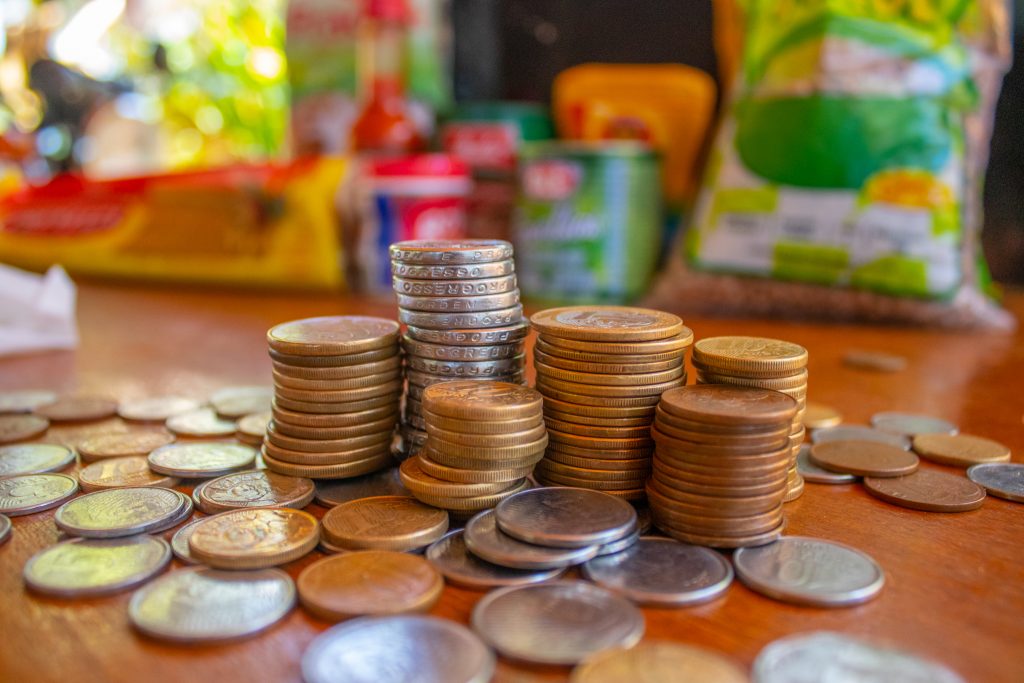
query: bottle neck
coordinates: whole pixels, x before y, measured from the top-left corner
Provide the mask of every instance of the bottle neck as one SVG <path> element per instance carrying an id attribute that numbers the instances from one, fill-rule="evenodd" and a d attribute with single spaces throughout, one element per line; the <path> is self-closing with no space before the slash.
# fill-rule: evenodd
<path id="1" fill-rule="evenodd" d="M 399 24 L 368 20 L 363 22 L 360 33 L 360 78 L 362 98 L 386 107 L 401 103 L 404 98 L 403 59 L 405 28 Z"/>

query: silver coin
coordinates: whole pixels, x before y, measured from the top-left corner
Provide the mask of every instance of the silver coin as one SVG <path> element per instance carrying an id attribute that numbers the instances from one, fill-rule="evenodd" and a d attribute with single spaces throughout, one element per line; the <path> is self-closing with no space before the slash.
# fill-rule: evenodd
<path id="1" fill-rule="evenodd" d="M 637 513 L 627 502 L 610 495 L 586 489 L 563 487 L 547 487 L 521 492 L 503 500 L 495 509 L 498 528 L 507 534 L 526 542 L 553 547 L 574 548 L 610 543 L 631 533 L 637 526 Z"/>
<path id="2" fill-rule="evenodd" d="M 562 573 L 562 569 L 531 570 L 515 569 L 493 564 L 478 557 L 469 551 L 464 540 L 464 530 L 457 530 L 448 533 L 425 550 L 425 558 L 451 583 L 474 589 L 488 589 L 493 587 L 523 585 L 540 582 L 557 577 Z"/>
<path id="3" fill-rule="evenodd" d="M 594 654 L 616 648 L 628 648 L 640 641 L 645 628 L 643 614 L 632 603 L 612 592 L 582 581 L 556 581 L 545 583 L 499 589 L 490 593 L 478 602 L 472 613 L 471 624 L 477 633 L 502 654 L 513 659 L 548 664 L 573 665 Z"/>
<path id="4" fill-rule="evenodd" d="M 103 539 L 78 538 L 62 542 L 38 552 L 25 565 L 23 575 L 27 587 L 42 593 L 63 597 L 82 597 L 111 594 L 139 585 L 164 569 L 171 560 L 171 549 L 164 539 L 146 535 L 138 535 L 125 538 Z"/>
<path id="5" fill-rule="evenodd" d="M 858 440 L 878 442 L 893 445 L 909 451 L 911 447 L 911 441 L 908 437 L 883 431 L 862 425 L 840 425 L 835 427 L 812 430 L 811 435 L 811 443 L 823 443 L 833 441 Z"/>
<path id="6" fill-rule="evenodd" d="M 399 309 L 409 311 L 419 311 L 439 313 L 474 313 L 503 310 L 507 309 L 520 303 L 520 295 L 518 289 L 498 294 L 479 296 L 453 297 L 396 295 Z"/>
<path id="7" fill-rule="evenodd" d="M 989 494 L 1012 501 L 1024 503 L 1024 464 L 1008 463 L 984 463 L 973 465 L 966 470 L 967 475 L 972 481 L 986 489 Z"/>
<path id="8" fill-rule="evenodd" d="M 819 467 L 810 461 L 809 456 L 811 446 L 808 444 L 802 444 L 798 453 L 796 461 L 798 473 L 807 481 L 815 483 L 826 484 L 841 484 L 854 483 L 858 481 L 859 477 L 852 475 L 832 472 Z"/>
<path id="9" fill-rule="evenodd" d="M 75 460 L 75 453 L 67 447 L 53 444 L 34 444 L 16 444 L 4 446 L 0 446 L 0 477 L 4 477 L 22 474 L 53 472 L 65 468 Z"/>
<path id="10" fill-rule="evenodd" d="M 508 241 L 493 239 L 464 239 L 462 240 L 407 240 L 394 243 L 389 246 L 389 256 L 392 261 L 411 264 L 449 265 L 476 264 L 513 259 L 513 246 Z"/>
<path id="11" fill-rule="evenodd" d="M 0 514 L 0 545 L 1 545 L 10 539 L 13 525 L 10 519 L 6 515 Z"/>
<path id="12" fill-rule="evenodd" d="M 922 434 L 958 434 L 957 426 L 945 420 L 927 415 L 897 412 L 881 412 L 874 414 L 871 418 L 871 423 L 875 428 L 885 432 L 911 437 Z"/>
<path id="13" fill-rule="evenodd" d="M 201 478 L 216 477 L 235 472 L 252 468 L 257 453 L 256 449 L 244 445 L 224 442 L 197 442 L 188 443 L 179 442 L 158 448 L 149 454 L 148 459 L 150 467 L 154 472 L 184 478 Z"/>
<path id="14" fill-rule="evenodd" d="M 482 361 L 462 361 L 440 360 L 419 357 L 410 355 L 406 358 L 407 368 L 421 372 L 455 378 L 491 377 L 520 372 L 524 369 L 525 356 L 520 355 L 505 359 Z"/>
<path id="15" fill-rule="evenodd" d="M 525 321 L 518 321 L 508 326 L 485 329 L 434 329 L 422 328 L 411 325 L 407 327 L 407 336 L 419 342 L 457 346 L 479 346 L 495 344 L 507 344 L 523 341 L 529 333 L 529 324 Z"/>
<path id="16" fill-rule="evenodd" d="M 326 507 L 333 507 L 349 501 L 370 497 L 392 495 L 407 496 L 411 495 L 402 483 L 399 474 L 398 468 L 393 467 L 370 474 L 350 479 L 336 480 L 315 480 L 316 489 L 315 498 L 316 502 Z"/>
<path id="17" fill-rule="evenodd" d="M 200 409 L 201 405 L 198 401 L 185 397 L 177 396 L 160 396 L 122 402 L 118 408 L 118 415 L 123 419 L 131 421 L 150 422 L 163 422 L 175 415 L 196 411 Z"/>
<path id="18" fill-rule="evenodd" d="M 179 642 L 199 642 L 229 640 L 251 635 L 266 629 L 283 618 L 296 604 L 296 591 L 294 583 L 285 572 L 275 569 L 244 571 L 223 571 L 201 566 L 173 572 L 138 591 L 133 595 L 128 608 L 129 619 L 138 630 L 155 638 Z"/>
<path id="19" fill-rule="evenodd" d="M 22 413 L 31 412 L 36 408 L 56 401 L 57 396 L 54 392 L 43 390 L 20 390 L 16 391 L 0 392 L 0 414 L 13 413 Z"/>
<path id="20" fill-rule="evenodd" d="M 467 278 L 457 279 L 408 279 L 396 276 L 392 278 L 394 292 L 400 295 L 423 297 L 474 297 L 501 294 L 514 291 L 518 292 L 516 277 L 514 274 L 499 277 L 472 279 Z"/>
<path id="21" fill-rule="evenodd" d="M 817 683 L 821 681 L 838 683 L 964 683 L 964 679 L 946 667 L 897 650 L 879 647 L 841 634 L 821 631 L 794 635 L 774 641 L 761 650 L 752 666 L 754 683 Z"/>
<path id="22" fill-rule="evenodd" d="M 122 488 L 97 491 L 81 496 L 62 505 L 54 515 L 54 521 L 61 530 L 71 535 L 98 538 L 110 538 L 133 535 L 172 526 L 175 519 L 180 520 L 185 507 L 191 514 L 192 502 L 187 496 L 169 489 L 155 488 Z"/>
<path id="23" fill-rule="evenodd" d="M 474 264 L 454 265 L 409 264 L 396 261 L 391 261 L 391 272 L 394 277 L 410 279 L 431 280 L 479 279 L 501 277 L 515 273 L 514 261 L 510 259 L 505 260 Z"/>
<path id="24" fill-rule="evenodd" d="M 515 325 L 523 321 L 523 310 L 521 304 L 503 309 L 483 312 L 449 313 L 415 311 L 399 308 L 398 315 L 399 321 L 411 327 L 438 330 L 445 330 L 471 328 L 495 328 Z"/>
<path id="25" fill-rule="evenodd" d="M 497 360 L 517 356 L 523 354 L 523 343 L 519 342 L 473 346 L 460 346 L 429 343 L 417 341 L 406 335 L 402 341 L 403 348 L 407 354 L 429 359 L 463 361 L 480 361 Z"/>
<path id="26" fill-rule="evenodd" d="M 596 557 L 583 565 L 582 570 L 585 577 L 640 604 L 669 606 L 695 604 L 706 602 L 722 594 L 733 581 L 733 571 L 728 561 L 720 554 L 707 548 L 685 544 L 667 538 L 643 537 L 632 547 L 616 554 Z"/>
<path id="27" fill-rule="evenodd" d="M 439 383 L 457 380 L 498 381 L 503 381 L 513 383 L 521 383 L 525 376 L 525 370 L 521 367 L 511 371 L 493 374 L 438 375 L 424 372 L 410 367 L 405 371 L 409 386 L 409 396 L 418 401 L 422 401 L 422 389 Z M 413 393 L 413 386 L 417 393 Z"/>
<path id="28" fill-rule="evenodd" d="M 581 563 L 595 556 L 599 549 L 596 544 L 579 548 L 550 548 L 520 541 L 502 532 L 497 525 L 495 511 L 491 509 L 478 513 L 466 523 L 464 541 L 470 552 L 488 562 L 513 569 L 534 570 L 561 569 Z"/>
<path id="29" fill-rule="evenodd" d="M 631 547 L 637 543 L 641 536 L 639 529 L 629 535 L 617 541 L 598 546 L 595 557 L 600 557 L 619 553 Z"/>
<path id="30" fill-rule="evenodd" d="M 413 681 L 424 683 L 487 683 L 495 671 L 495 656 L 477 636 L 465 627 L 452 621 L 428 616 L 393 616 L 389 617 L 365 617 L 351 620 L 328 629 L 313 641 L 301 657 L 302 677 L 306 683 L 406 683 Z"/>
<path id="31" fill-rule="evenodd" d="M 754 591 L 784 602 L 825 607 L 856 605 L 870 600 L 880 592 L 885 580 L 881 567 L 867 554 L 845 545 L 819 539 L 795 536 L 785 536 L 770 544 L 757 547 L 739 548 L 733 555 L 735 570 L 741 581 Z"/>
<path id="32" fill-rule="evenodd" d="M 203 517 L 190 522 L 176 531 L 173 535 L 170 542 L 172 551 L 176 558 L 185 563 L 190 564 L 199 564 L 199 561 L 191 555 L 189 547 L 189 539 L 199 523 L 204 519 Z"/>
<path id="33" fill-rule="evenodd" d="M 72 477 L 66 475 L 46 473 L 21 475 L 0 479 L 0 511 L 10 516 L 26 515 L 56 507 L 75 495 L 78 490 L 78 482 Z"/>

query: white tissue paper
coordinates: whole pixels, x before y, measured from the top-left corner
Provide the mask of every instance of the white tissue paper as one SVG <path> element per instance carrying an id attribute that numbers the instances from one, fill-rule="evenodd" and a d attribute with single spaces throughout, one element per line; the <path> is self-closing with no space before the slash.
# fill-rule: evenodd
<path id="1" fill-rule="evenodd" d="M 75 349 L 79 339 L 75 316 L 76 300 L 76 287 L 61 266 L 52 266 L 43 276 L 0 264 L 0 356 L 58 349 Z"/>

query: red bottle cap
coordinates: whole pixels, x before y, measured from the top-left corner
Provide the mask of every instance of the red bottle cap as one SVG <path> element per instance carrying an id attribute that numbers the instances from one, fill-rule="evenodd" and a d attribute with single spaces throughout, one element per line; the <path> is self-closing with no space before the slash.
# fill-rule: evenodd
<path id="1" fill-rule="evenodd" d="M 407 24 L 412 22 L 412 14 L 406 0 L 365 0 L 363 11 L 363 17 L 384 21 Z"/>

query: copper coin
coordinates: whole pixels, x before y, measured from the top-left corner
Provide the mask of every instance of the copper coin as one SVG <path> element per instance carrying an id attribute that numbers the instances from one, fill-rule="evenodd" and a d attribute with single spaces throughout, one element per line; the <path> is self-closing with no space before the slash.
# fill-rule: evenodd
<path id="1" fill-rule="evenodd" d="M 199 402 L 189 398 L 177 396 L 160 396 L 127 401 L 122 401 L 118 407 L 118 415 L 124 420 L 143 422 L 163 422 L 171 416 L 196 410 L 201 407 Z"/>
<path id="2" fill-rule="evenodd" d="M 385 348 L 397 344 L 399 327 L 393 320 L 363 316 L 325 316 L 282 323 L 267 331 L 267 341 L 271 348 L 282 353 L 313 356 L 324 356 L 360 353 Z"/>
<path id="3" fill-rule="evenodd" d="M 343 379 L 315 379 L 293 378 L 273 372 L 273 379 L 276 387 L 291 390 L 296 390 L 314 392 L 339 392 L 376 386 L 386 382 L 399 379 L 401 375 L 401 368 L 397 366 L 390 370 L 366 376 Z"/>
<path id="4" fill-rule="evenodd" d="M 683 328 L 682 320 L 674 315 L 655 310 L 620 306 L 575 306 L 571 307 L 548 309 L 535 314 L 531 318 L 531 324 L 540 334 L 582 341 L 635 342 L 662 339 L 679 335 Z"/>
<path id="5" fill-rule="evenodd" d="M 282 457 L 274 450 L 289 451 L 297 451 L 305 453 L 345 453 L 390 441 L 392 429 L 388 429 L 369 434 L 358 436 L 350 436 L 338 439 L 316 439 L 298 438 L 284 435 L 278 432 L 271 426 L 267 434 L 267 440 L 271 454 L 280 459 Z"/>
<path id="6" fill-rule="evenodd" d="M 668 339 L 666 345 L 662 342 L 631 344 L 593 343 L 581 347 L 567 340 L 538 336 L 534 348 L 546 356 L 580 363 L 638 365 L 669 362 L 678 363 L 683 362 L 686 348 L 692 340 L 692 335 L 687 339 L 682 336 Z M 670 347 L 660 351 L 645 352 L 638 350 L 651 347 L 660 344 Z M 626 347 L 638 349 L 637 353 L 629 354 L 621 352 Z M 568 343 L 578 347 L 567 346 Z M 583 350 L 585 347 L 593 350 Z"/>
<path id="7" fill-rule="evenodd" d="M 333 544 L 349 549 L 410 550 L 426 546 L 442 537 L 448 528 L 448 513 L 423 504 L 412 497 L 394 496 L 381 496 L 348 502 L 331 509 L 322 519 L 324 534 L 327 540 Z"/>
<path id="8" fill-rule="evenodd" d="M 313 481 L 307 478 L 294 477 L 264 470 L 251 471 L 228 474 L 206 482 L 198 496 L 200 509 L 211 514 L 232 509 L 244 508 L 275 507 L 303 508 L 312 501 L 315 491 Z"/>
<path id="9" fill-rule="evenodd" d="M 784 437 L 771 443 L 749 446 L 732 444 L 725 440 L 718 443 L 697 443 L 667 436 L 659 428 L 653 428 L 652 435 L 654 440 L 660 450 L 668 455 L 686 458 L 692 456 L 718 456 L 761 458 L 767 458 L 768 454 L 791 448 L 789 437 Z"/>
<path id="10" fill-rule="evenodd" d="M 57 397 L 55 393 L 45 390 L 20 390 L 0 392 L 0 414 L 32 412 L 36 408 L 55 401 Z"/>
<path id="11" fill-rule="evenodd" d="M 869 441 L 834 441 L 814 444 L 811 449 L 810 456 L 811 462 L 827 470 L 867 477 L 897 477 L 915 472 L 919 465 L 919 458 L 914 454 L 892 445 Z"/>
<path id="12" fill-rule="evenodd" d="M 131 456 L 147 456 L 150 452 L 175 441 L 174 436 L 165 432 L 130 432 L 118 434 L 103 434 L 89 437 L 78 443 L 77 450 L 84 461 L 99 460 L 105 458 L 117 458 Z"/>
<path id="13" fill-rule="evenodd" d="M 981 506 L 986 496 L 984 488 L 962 476 L 931 470 L 921 470 L 905 476 L 888 478 L 865 477 L 864 484 L 868 492 L 876 497 L 892 504 L 913 509 L 934 512 L 959 512 L 972 510 Z"/>
<path id="14" fill-rule="evenodd" d="M 642 642 L 629 650 L 618 649 L 602 653 L 589 658 L 573 670 L 569 683 L 621 683 L 625 681 L 642 681 L 646 683 L 666 683 L 674 681 L 699 681 L 707 683 L 749 683 L 750 679 L 743 667 L 720 653 L 694 646 L 664 641 Z M 687 581 L 686 575 L 679 577 L 669 576 L 667 572 L 664 576 L 654 575 L 664 581 Z M 648 573 L 654 573 L 656 566 L 633 570 L 641 577 Z M 705 572 L 701 572 L 691 581 L 709 580 Z M 727 562 L 728 572 L 726 582 L 731 581 L 732 571 Z M 690 560 L 688 564 L 697 565 L 696 560 Z"/>
<path id="15" fill-rule="evenodd" d="M 272 417 L 271 410 L 249 414 L 236 421 L 236 437 L 248 439 L 253 442 L 261 442 L 266 435 L 267 427 Z"/>
<path id="16" fill-rule="evenodd" d="M 777 454 L 774 460 L 767 460 L 754 464 L 744 460 L 727 460 L 721 457 L 718 462 L 711 461 L 710 463 L 669 457 L 663 452 L 659 452 L 654 457 L 663 471 L 669 471 L 678 470 L 680 476 L 691 476 L 722 479 L 733 479 L 741 476 L 745 481 L 775 478 L 792 469 L 792 464 L 781 453 Z"/>
<path id="17" fill-rule="evenodd" d="M 402 360 L 400 355 L 396 354 L 387 358 L 366 363 L 359 363 L 334 367 L 309 367 L 297 366 L 275 361 L 272 362 L 274 374 L 290 378 L 312 380 L 341 380 L 360 377 L 373 376 L 382 373 L 386 373 L 401 368 Z"/>
<path id="18" fill-rule="evenodd" d="M 458 444 L 473 447 L 479 447 L 489 452 L 498 447 L 517 446 L 521 444 L 533 444 L 542 439 L 547 432 L 545 425 L 542 423 L 522 431 L 494 434 L 469 434 L 443 429 L 428 422 L 426 430 L 431 439 L 437 439 L 452 444 Z"/>
<path id="19" fill-rule="evenodd" d="M 575 393 L 557 388 L 539 378 L 536 384 L 537 390 L 543 394 L 546 400 L 550 398 L 567 403 L 571 403 L 582 406 L 593 406 L 603 408 L 650 408 L 653 413 L 653 408 L 658 405 L 660 398 L 658 394 L 624 397 L 598 396 Z M 663 391 L 659 387 L 656 392 Z M 678 386 L 682 383 L 678 383 L 673 386 Z"/>
<path id="20" fill-rule="evenodd" d="M 197 560 L 212 567 L 226 569 L 260 569 L 284 564 L 304 556 L 314 549 L 319 539 L 319 525 L 315 517 L 306 512 L 289 508 L 257 508 L 233 510 L 205 518 L 197 525 L 189 539 L 190 554 Z"/>
<path id="21" fill-rule="evenodd" d="M 754 377 L 776 377 L 785 376 L 797 372 L 807 366 L 808 352 L 804 347 L 790 342 L 767 338 L 736 336 L 724 336 L 702 339 L 695 343 L 693 353 L 693 360 L 707 366 L 716 368 L 725 373 L 742 374 Z"/>
<path id="22" fill-rule="evenodd" d="M 673 477 L 660 470 L 656 466 L 652 479 L 673 490 L 693 495 L 705 496 L 728 497 L 732 496 L 739 497 L 771 496 L 781 498 L 785 494 L 787 478 L 785 474 L 774 481 L 749 485 L 734 481 L 718 483 L 711 483 L 699 481 L 688 475 L 684 478 Z"/>
<path id="23" fill-rule="evenodd" d="M 770 436 L 778 437 L 792 432 L 792 422 L 785 421 L 763 424 L 721 424 L 704 422 L 683 418 L 668 412 L 659 406 L 655 411 L 654 416 L 657 423 L 669 425 L 678 430 L 689 433 L 693 433 L 695 437 L 685 437 L 691 440 L 703 440 L 711 443 L 710 439 L 721 439 L 724 435 L 734 439 L 758 439 Z"/>
<path id="24" fill-rule="evenodd" d="M 810 429 L 817 429 L 833 427 L 839 425 L 842 421 L 842 416 L 840 412 L 829 406 L 820 403 L 808 402 L 807 407 L 807 411 L 803 419 L 803 424 Z"/>
<path id="25" fill-rule="evenodd" d="M 545 455 L 545 459 L 571 466 L 602 470 L 637 470 L 646 467 L 650 468 L 651 458 L 621 459 L 603 459 L 596 457 L 587 457 L 575 456 L 549 450 Z"/>
<path id="26" fill-rule="evenodd" d="M 89 421 L 98 420 L 114 416 L 117 411 L 118 405 L 116 401 L 105 397 L 81 395 L 60 397 L 54 402 L 36 408 L 35 414 L 48 419 L 52 422 L 67 421 Z"/>
<path id="27" fill-rule="evenodd" d="M 483 382 L 462 380 L 436 384 L 424 390 L 424 408 L 437 415 L 452 418 L 487 420 L 510 420 L 534 417 L 542 408 L 543 399 L 540 393 L 533 389 L 516 384 L 504 382 Z"/>
<path id="28" fill-rule="evenodd" d="M 418 456 L 413 456 L 402 462 L 399 469 L 401 479 L 405 487 L 417 498 L 421 494 L 444 496 L 463 496 L 467 497 L 492 495 L 509 488 L 510 482 L 492 482 L 470 483 L 453 482 L 437 478 L 424 472 L 420 466 L 420 460 Z"/>
<path id="29" fill-rule="evenodd" d="M 272 413 L 274 421 L 279 424 L 286 424 L 291 426 L 315 429 L 335 429 L 353 427 L 398 415 L 398 402 L 397 398 L 386 400 L 383 405 L 353 412 L 313 414 L 286 409 L 277 404 L 273 406 Z"/>
<path id="30" fill-rule="evenodd" d="M 0 444 L 11 443 L 27 440 L 43 434 L 48 428 L 50 424 L 48 419 L 35 415 L 11 414 L 13 415 L 0 415 Z"/>
<path id="31" fill-rule="evenodd" d="M 695 489 L 690 493 L 674 487 L 672 480 L 656 474 L 648 483 L 648 490 L 655 492 L 678 510 L 695 514 L 702 513 L 710 517 L 719 517 L 726 518 L 764 513 L 779 509 L 784 490 L 781 484 L 776 483 L 770 492 L 756 495 L 744 495 L 742 488 L 733 490 L 731 494 L 721 495 L 712 495 L 700 493 Z"/>
<path id="32" fill-rule="evenodd" d="M 271 423 L 271 429 L 279 436 L 310 440 L 338 440 L 364 436 L 372 434 L 391 433 L 398 422 L 398 413 L 392 413 L 382 419 L 369 421 L 356 425 L 335 428 L 298 426 L 276 420 Z"/>
<path id="33" fill-rule="evenodd" d="M 534 348 L 534 361 L 542 363 L 545 367 L 566 371 L 605 375 L 632 375 L 662 372 L 679 368 L 683 366 L 683 354 L 675 354 L 669 359 L 655 362 L 641 363 L 612 363 L 609 359 L 605 358 L 597 362 L 589 362 L 569 359 L 547 353 L 540 349 Z"/>
<path id="34" fill-rule="evenodd" d="M 32 444 L 15 444 L 0 447 L 0 477 L 34 473 L 53 472 L 63 469 L 75 461 L 75 453 L 62 445 L 30 443 Z"/>
<path id="35" fill-rule="evenodd" d="M 481 435 L 497 435 L 525 431 L 544 424 L 544 415 L 539 411 L 534 415 L 526 418 L 507 420 L 471 420 L 441 416 L 426 410 L 422 410 L 418 413 L 422 415 L 421 419 L 434 425 L 439 428 L 459 432 L 466 435 L 470 434 Z M 415 402 L 407 401 L 407 410 L 416 410 Z"/>
<path id="36" fill-rule="evenodd" d="M 393 467 L 363 476 L 340 480 L 321 480 L 316 482 L 315 498 L 317 503 L 325 507 L 334 507 L 343 503 L 363 498 L 388 495 L 408 496 L 409 492 L 402 483 L 398 469 Z"/>
<path id="37" fill-rule="evenodd" d="M 698 383 L 713 384 L 734 384 L 781 391 L 785 392 L 793 390 L 806 390 L 809 374 L 806 369 L 800 370 L 792 374 L 779 377 L 751 377 L 746 375 L 721 372 L 695 360 L 693 365 L 697 370 Z"/>
<path id="38" fill-rule="evenodd" d="M 447 481 L 467 483 L 514 482 L 530 475 L 534 466 L 532 462 L 523 466 L 500 469 L 479 469 L 452 467 L 433 461 L 429 449 L 418 454 L 420 468 L 429 476 Z"/>
<path id="39" fill-rule="evenodd" d="M 549 410 L 596 419 L 612 418 L 617 419 L 627 418 L 638 419 L 647 419 L 649 424 L 654 417 L 657 404 L 628 407 L 618 407 L 610 405 L 585 405 L 561 400 L 545 393 L 544 398 L 544 405 L 545 411 Z"/>
<path id="40" fill-rule="evenodd" d="M 390 438 L 370 445 L 358 447 L 351 450 L 323 452 L 300 451 L 281 448 L 270 442 L 265 442 L 262 447 L 262 452 L 277 462 L 290 463 L 296 465 L 335 465 L 351 463 L 390 454 Z"/>
<path id="41" fill-rule="evenodd" d="M 608 386 L 642 386 L 658 384 L 677 379 L 686 373 L 685 367 L 679 363 L 667 370 L 647 372 L 614 373 L 604 374 L 587 371 L 568 370 L 548 365 L 535 357 L 534 366 L 537 374 L 545 378 L 591 385 Z"/>
<path id="42" fill-rule="evenodd" d="M 387 360 L 399 357 L 399 347 L 397 343 L 375 350 L 357 353 L 336 355 L 309 356 L 281 353 L 269 348 L 269 355 L 275 365 L 284 365 L 295 368 L 341 368 Z"/>
<path id="43" fill-rule="evenodd" d="M 662 394 L 659 406 L 666 412 L 688 420 L 718 424 L 756 424 L 765 425 L 791 422 L 797 411 L 797 401 L 779 392 L 757 388 L 728 385 L 694 385 L 669 390 Z"/>
<path id="44" fill-rule="evenodd" d="M 275 459 L 264 450 L 261 455 L 269 470 L 292 476 L 314 479 L 331 479 L 355 477 L 371 473 L 394 464 L 391 454 L 386 451 L 382 453 L 354 461 L 335 464 L 303 464 L 287 462 Z"/>
<path id="45" fill-rule="evenodd" d="M 913 437 L 913 448 L 920 456 L 937 463 L 954 466 L 967 467 L 975 464 L 993 462 L 1005 462 L 1010 460 L 1011 454 L 1010 449 L 1003 444 L 981 437 L 963 434 L 952 435 L 946 434 L 921 434 Z"/>
<path id="46" fill-rule="evenodd" d="M 564 412 L 553 407 L 546 406 L 543 414 L 545 418 L 565 423 L 581 426 L 610 427 L 641 427 L 649 429 L 651 425 L 653 413 L 647 415 L 614 417 L 610 416 L 600 417 L 582 415 L 569 412 Z"/>
<path id="47" fill-rule="evenodd" d="M 545 421 L 549 430 L 578 436 L 620 439 L 644 439 L 650 442 L 650 424 L 628 427 L 610 426 L 582 425 L 563 421 L 549 416 Z"/>
<path id="48" fill-rule="evenodd" d="M 720 447 L 734 447 L 738 449 L 756 449 L 773 450 L 779 447 L 779 443 L 789 442 L 791 427 L 789 423 L 783 423 L 775 430 L 761 434 L 710 434 L 680 429 L 668 421 L 658 418 L 654 424 L 654 430 L 662 435 L 666 441 L 677 440 L 685 444 L 708 444 Z"/>
<path id="49" fill-rule="evenodd" d="M 653 384 L 613 386 L 609 385 L 589 384 L 558 379 L 549 376 L 543 373 L 538 373 L 538 380 L 543 386 L 556 391 L 577 395 L 604 398 L 638 398 L 655 397 L 670 389 L 678 387 L 685 384 L 686 378 L 683 373 L 675 378 Z"/>
<path id="50" fill-rule="evenodd" d="M 146 456 L 127 456 L 102 459 L 82 468 L 78 476 L 82 491 L 89 492 L 109 488 L 138 487 L 156 487 L 171 488 L 180 483 L 178 478 L 157 473 L 150 470 Z"/>

